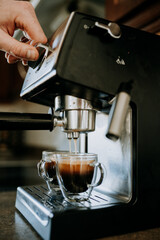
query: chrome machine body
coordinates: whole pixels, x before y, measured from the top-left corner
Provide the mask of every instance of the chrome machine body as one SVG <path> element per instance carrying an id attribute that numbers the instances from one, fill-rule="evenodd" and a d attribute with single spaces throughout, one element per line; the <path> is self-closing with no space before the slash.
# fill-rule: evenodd
<path id="1" fill-rule="evenodd" d="M 69 138 L 79 138 L 80 146 L 78 151 L 98 153 L 99 161 L 105 165 L 107 173 L 103 184 L 95 189 L 89 202 L 84 202 L 80 208 L 76 208 L 64 201 L 57 188 L 52 196 L 47 195 L 47 189 L 43 186 L 19 187 L 17 190 L 16 207 L 26 218 L 44 239 L 61 238 L 64 233 L 65 237 L 85 239 L 100 237 L 111 234 L 129 231 L 159 224 L 156 218 L 156 214 L 159 209 L 160 191 L 159 157 L 158 134 L 160 126 L 158 121 L 159 111 L 158 103 L 160 86 L 159 82 L 160 72 L 158 63 L 160 62 L 160 40 L 158 36 L 124 26 L 120 26 L 103 19 L 79 13 L 72 13 L 68 19 L 56 30 L 47 46 L 41 46 L 46 49 L 38 61 L 29 63 L 30 67 L 27 73 L 21 93 L 23 99 L 45 105 L 51 109 L 48 115 L 30 115 L 30 121 L 36 123 L 33 128 L 46 129 L 50 130 L 59 125 Z M 15 126 L 9 116 L 1 114 L 1 125 L 3 129 L 9 126 L 11 130 Z M 23 119 L 18 126 L 27 129 L 31 127 L 24 123 L 28 120 Z M 133 82 L 133 88 L 130 102 L 130 87 L 129 82 Z"/>

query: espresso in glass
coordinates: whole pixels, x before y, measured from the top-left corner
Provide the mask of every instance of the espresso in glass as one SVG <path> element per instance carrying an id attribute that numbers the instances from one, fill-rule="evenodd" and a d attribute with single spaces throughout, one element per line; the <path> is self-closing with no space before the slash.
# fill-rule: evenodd
<path id="1" fill-rule="evenodd" d="M 94 170 L 94 166 L 92 166 L 92 164 L 93 160 L 89 161 L 84 161 L 76 160 L 76 157 L 74 162 L 65 160 L 60 162 L 59 163 L 59 173 L 61 177 L 63 180 L 64 187 L 69 191 L 75 193 L 85 192 L 88 188 L 88 185 L 91 184 L 93 176 Z"/>
<path id="2" fill-rule="evenodd" d="M 81 201 L 85 201 L 89 199 L 93 187 L 99 186 L 102 182 L 104 174 L 103 168 L 99 162 L 98 164 L 98 161 L 97 154 L 83 153 L 85 154 L 81 153 L 73 154 L 75 153 L 72 153 L 68 154 L 57 154 L 56 157 L 56 172 L 59 185 L 62 193 L 65 199 L 66 200 L 73 203 L 80 203 Z M 97 179 L 97 172 L 98 168 L 100 172 L 100 177 L 98 181 L 96 181 Z"/>
<path id="3" fill-rule="evenodd" d="M 45 169 L 44 170 L 46 174 L 46 175 L 49 179 L 53 179 L 51 181 L 51 183 L 57 182 L 56 175 L 56 162 L 57 161 L 53 160 L 50 162 L 45 162 L 44 167 Z"/>

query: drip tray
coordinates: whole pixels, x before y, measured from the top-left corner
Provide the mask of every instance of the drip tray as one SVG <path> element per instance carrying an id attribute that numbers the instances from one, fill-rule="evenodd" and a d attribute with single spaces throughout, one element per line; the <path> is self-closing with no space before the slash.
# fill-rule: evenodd
<path id="1" fill-rule="evenodd" d="M 51 239 L 54 232 L 54 225 L 56 225 L 56 220 L 63 216 L 62 223 L 65 218 L 64 216 L 69 215 L 73 216 L 80 212 L 82 213 L 87 211 L 87 210 L 103 208 L 120 202 L 113 198 L 111 198 L 97 191 L 93 190 L 91 196 L 89 200 L 82 203 L 79 203 L 78 207 L 65 201 L 63 197 L 59 188 L 55 188 L 50 194 L 47 188 L 45 185 L 39 185 L 37 186 L 18 187 L 17 190 L 16 203 L 16 207 L 27 220 L 40 235 L 44 239 L 48 240 Z M 71 217 L 70 219 L 71 223 L 72 221 Z"/>

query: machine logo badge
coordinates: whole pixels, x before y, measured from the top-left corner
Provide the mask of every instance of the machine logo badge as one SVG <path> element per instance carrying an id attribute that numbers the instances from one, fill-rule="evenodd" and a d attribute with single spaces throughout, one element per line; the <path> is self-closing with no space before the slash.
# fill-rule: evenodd
<path id="1" fill-rule="evenodd" d="M 116 63 L 121 65 L 125 65 L 125 61 L 124 60 L 120 58 L 120 57 L 119 55 L 116 61 Z"/>

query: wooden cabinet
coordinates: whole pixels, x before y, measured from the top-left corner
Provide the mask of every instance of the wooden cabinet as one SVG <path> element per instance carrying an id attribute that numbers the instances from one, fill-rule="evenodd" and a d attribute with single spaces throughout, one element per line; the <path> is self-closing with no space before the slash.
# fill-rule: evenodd
<path id="1" fill-rule="evenodd" d="M 150 1 L 152 0 L 106 0 L 106 18 L 112 21 L 115 21 L 125 25 L 144 30 L 152 33 L 159 34 L 160 34 L 160 1 L 158 0 Z"/>
<path id="2" fill-rule="evenodd" d="M 0 103 L 9 102 L 14 100 L 19 97 L 20 91 L 22 84 L 23 81 L 18 73 L 17 64 L 8 64 L 4 56 L 4 52 L 0 52 Z"/>
<path id="3" fill-rule="evenodd" d="M 106 14 L 108 19 L 114 21 L 116 21 L 122 18 L 128 14 L 143 3 L 144 2 L 147 0 L 106 0 Z"/>

